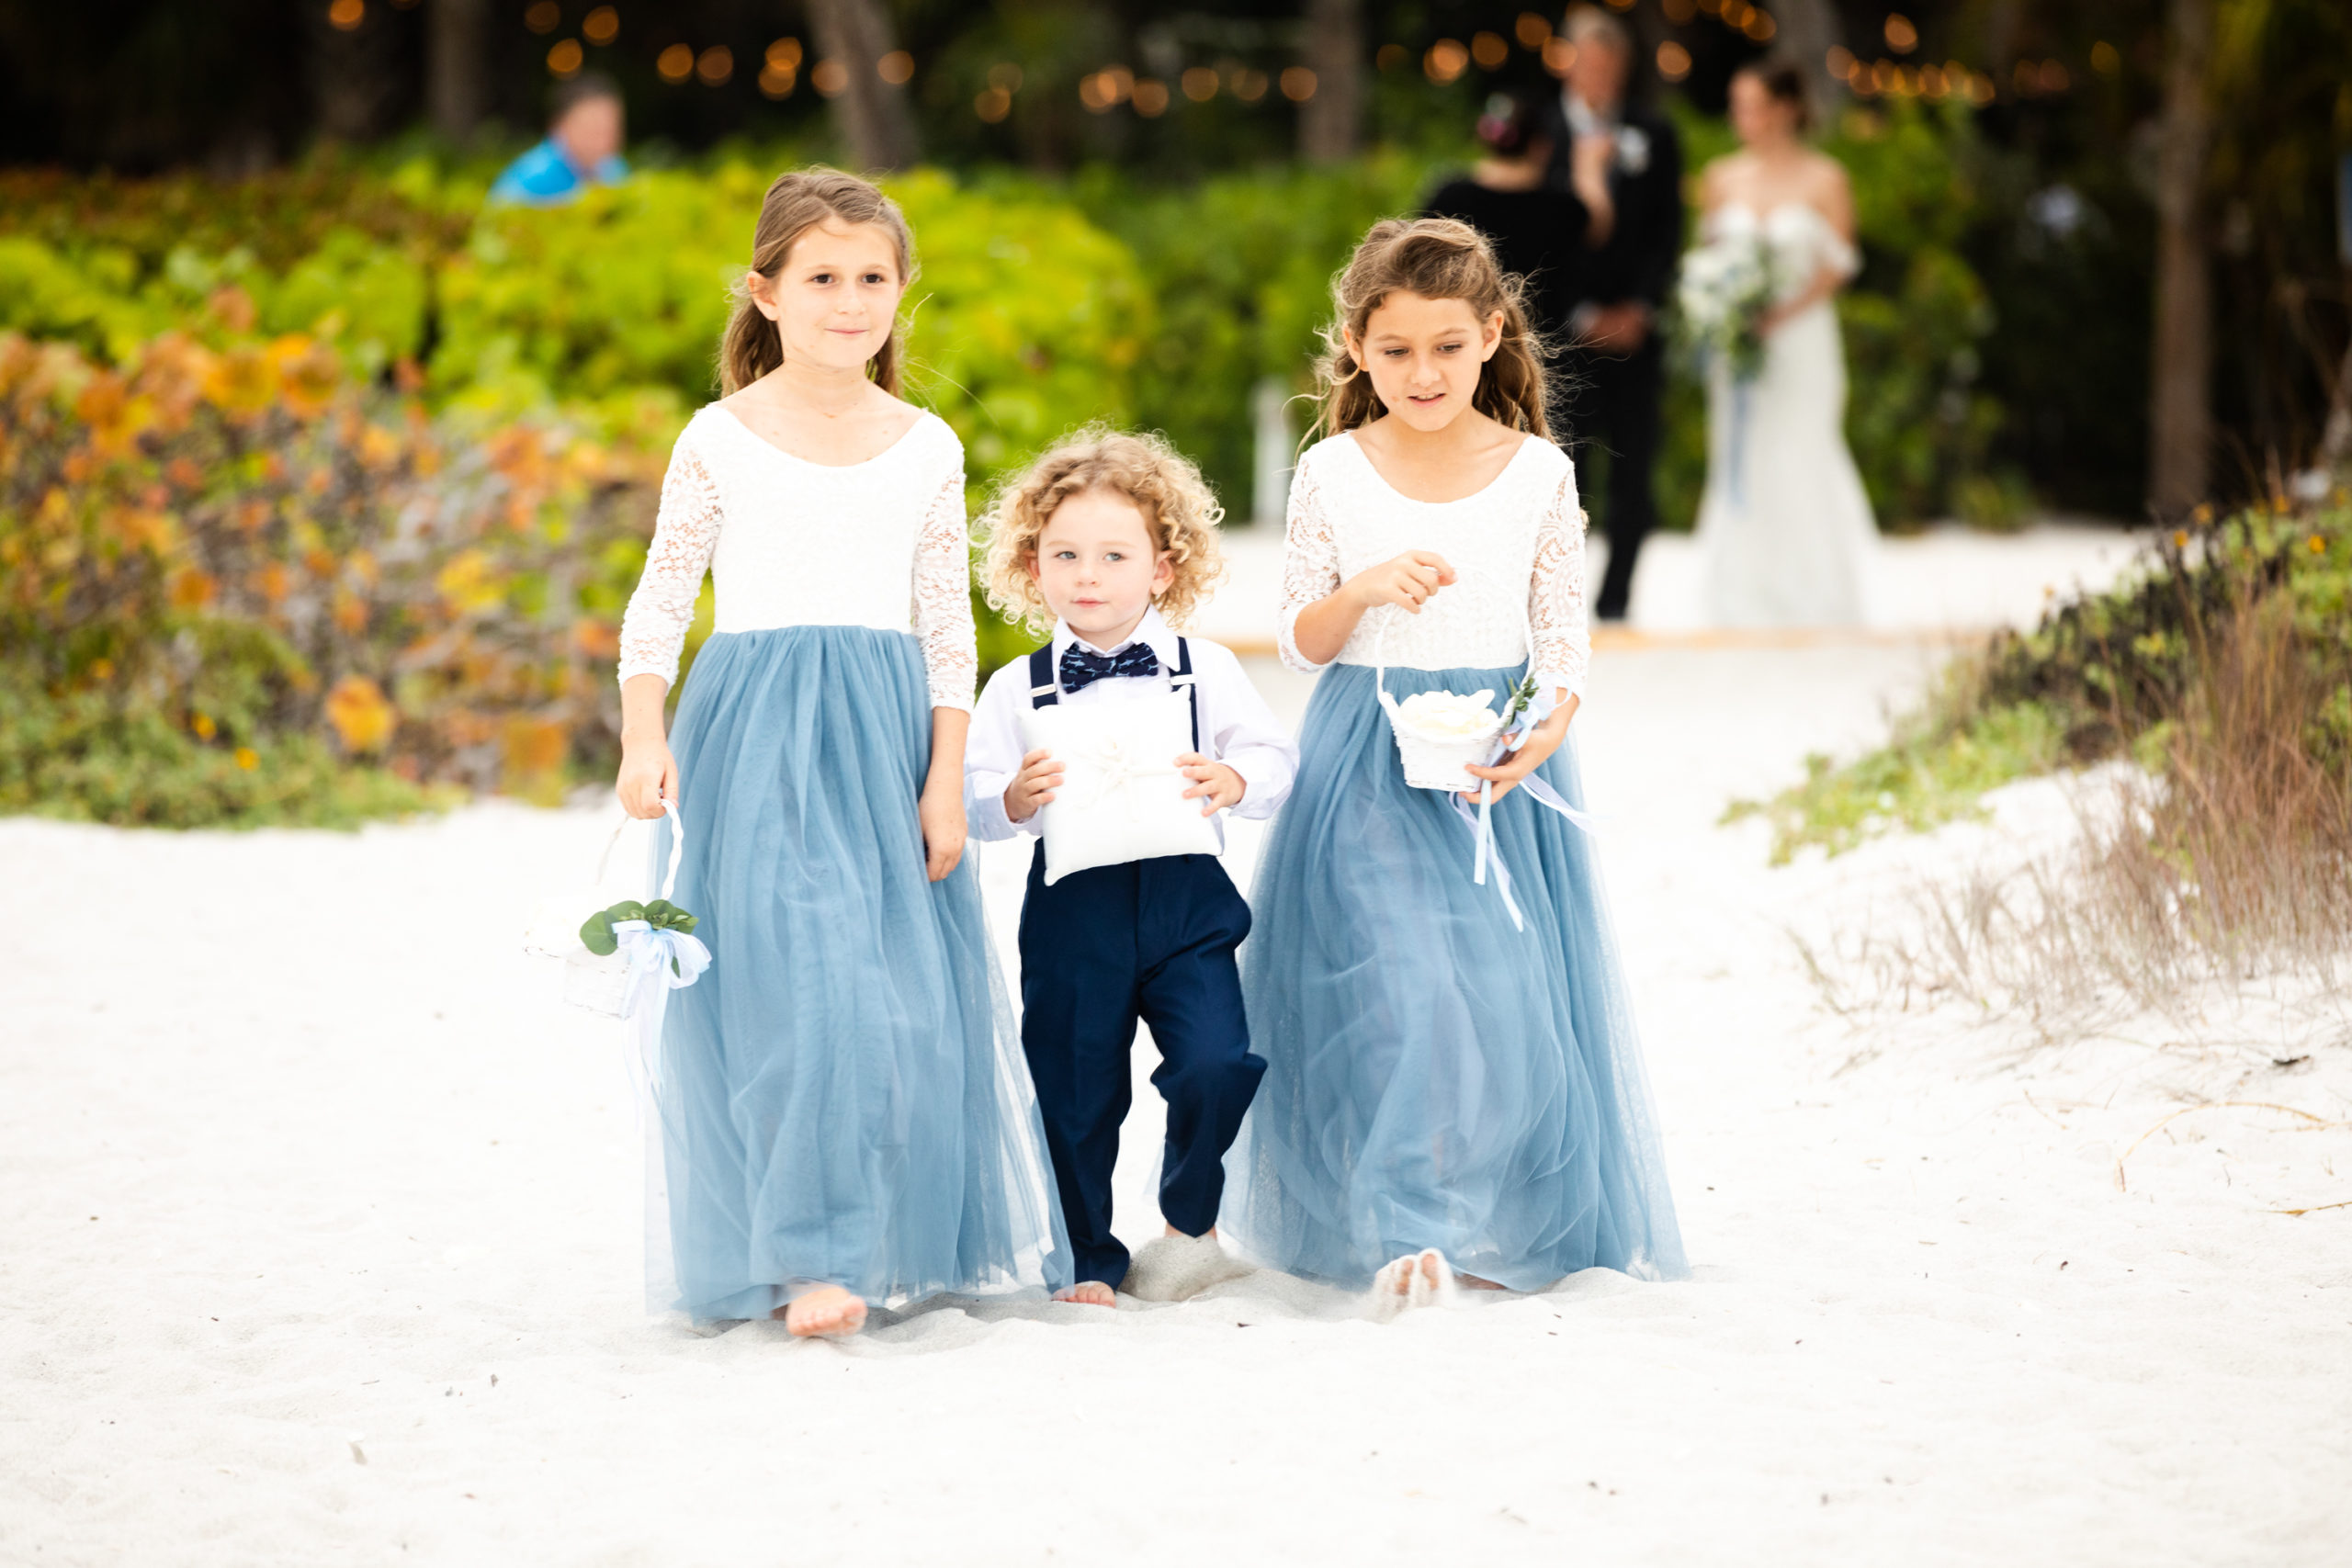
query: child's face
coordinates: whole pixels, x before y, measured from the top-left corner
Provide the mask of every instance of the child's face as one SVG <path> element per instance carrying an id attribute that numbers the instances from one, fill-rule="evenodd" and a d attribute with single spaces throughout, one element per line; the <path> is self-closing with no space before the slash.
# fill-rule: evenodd
<path id="1" fill-rule="evenodd" d="M 753 273 L 749 284 L 755 307 L 778 327 L 786 360 L 836 370 L 859 369 L 881 349 L 895 323 L 895 312 L 904 288 L 894 243 L 884 230 L 874 224 L 845 225 L 829 221 L 804 232 L 791 246 L 773 280 Z"/>
<path id="2" fill-rule="evenodd" d="M 1493 356 L 1501 338 L 1502 316 L 1498 310 L 1482 320 L 1464 299 L 1431 299 L 1412 292 L 1392 292 L 1369 313 L 1361 339 L 1351 331 L 1345 340 L 1351 355 L 1371 378 L 1374 391 L 1389 412 L 1415 430 L 1440 431 L 1471 408 L 1485 362 Z"/>
<path id="3" fill-rule="evenodd" d="M 1144 513 L 1131 499 L 1117 491 L 1099 486 L 1065 499 L 1047 520 L 1028 566 L 1049 608 L 1077 634 L 1098 648 L 1106 649 L 1128 637 L 1156 596 L 1172 582 L 1175 568 L 1168 553 L 1155 549 Z"/>

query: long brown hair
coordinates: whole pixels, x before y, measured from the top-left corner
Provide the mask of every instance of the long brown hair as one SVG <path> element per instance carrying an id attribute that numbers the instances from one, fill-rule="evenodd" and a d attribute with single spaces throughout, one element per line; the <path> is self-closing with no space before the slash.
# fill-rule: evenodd
<path id="1" fill-rule="evenodd" d="M 1507 426 L 1549 439 L 1542 344 L 1530 321 L 1520 276 L 1503 272 L 1487 241 L 1469 225 L 1449 219 L 1384 220 L 1373 226 L 1332 286 L 1336 318 L 1324 331 L 1325 352 L 1317 363 L 1321 409 L 1317 428 L 1328 438 L 1369 423 L 1385 412 L 1369 378 L 1346 346 L 1347 333 L 1362 342 L 1371 313 L 1393 292 L 1408 292 L 1434 299 L 1461 299 L 1483 321 L 1498 310 L 1502 316 L 1501 337 L 1494 354 L 1483 366 L 1472 406 Z"/>
<path id="2" fill-rule="evenodd" d="M 898 205 L 869 182 L 841 171 L 820 166 L 783 174 L 767 188 L 755 231 L 750 271 L 774 283 L 795 241 L 829 219 L 846 225 L 873 224 L 882 229 L 894 242 L 902 287 L 910 287 L 918 271 L 910 230 Z M 729 395 L 778 367 L 784 359 L 777 326 L 761 313 L 750 297 L 748 276 L 734 288 L 734 309 L 721 339 L 718 364 L 724 395 Z M 901 392 L 899 334 L 903 324 L 896 322 L 869 364 L 869 376 L 894 397 Z"/>

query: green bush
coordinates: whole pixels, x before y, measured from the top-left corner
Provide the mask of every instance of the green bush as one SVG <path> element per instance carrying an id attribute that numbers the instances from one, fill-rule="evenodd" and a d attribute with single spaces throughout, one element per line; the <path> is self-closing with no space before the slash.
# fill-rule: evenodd
<path id="1" fill-rule="evenodd" d="M 2057 605 L 2031 631 L 1997 633 L 1982 649 L 1955 660 L 1928 703 L 1898 723 L 1889 743 L 1841 765 L 1817 755 L 1807 759 L 1807 780 L 1767 802 L 1735 802 L 1725 819 L 1762 814 L 1773 824 L 1775 864 L 1809 843 L 1837 854 L 1876 832 L 1900 827 L 1918 831 L 1973 812 L 1983 792 L 2023 776 L 2126 756 L 2151 772 L 2172 774 L 2193 763 L 2196 750 L 2179 746 L 2181 725 L 2216 723 L 2215 703 L 2300 702 L 2281 739 L 2345 800 L 2352 803 L 2352 511 L 2340 495 L 2334 507 L 2302 514 L 2255 511 L 2161 538 L 2143 570 L 2115 588 Z M 2242 632 L 2258 623 L 2275 626 L 2293 666 L 2281 676 L 2260 675 L 2243 666 Z"/>

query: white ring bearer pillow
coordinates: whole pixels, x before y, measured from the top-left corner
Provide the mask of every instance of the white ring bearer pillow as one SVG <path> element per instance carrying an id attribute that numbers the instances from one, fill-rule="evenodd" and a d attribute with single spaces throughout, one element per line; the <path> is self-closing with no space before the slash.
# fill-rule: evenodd
<path id="1" fill-rule="evenodd" d="M 1046 750 L 1063 765 L 1063 782 L 1053 801 L 1038 810 L 1037 826 L 1044 839 L 1047 886 L 1076 871 L 1151 858 L 1220 852 L 1221 845 L 1214 819 L 1203 812 L 1203 800 L 1183 798 L 1191 785 L 1175 762 L 1180 754 L 1196 751 L 1191 673 L 1176 673 L 1165 692 L 1134 694 L 1122 701 L 1075 707 L 1057 702 L 1022 710 L 1023 749 Z"/>

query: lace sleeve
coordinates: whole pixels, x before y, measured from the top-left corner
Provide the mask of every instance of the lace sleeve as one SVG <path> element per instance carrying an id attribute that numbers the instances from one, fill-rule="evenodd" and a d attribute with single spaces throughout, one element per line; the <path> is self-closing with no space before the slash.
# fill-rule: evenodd
<path id="1" fill-rule="evenodd" d="M 959 465 L 942 483 L 924 518 L 917 541 L 913 567 L 911 624 L 922 648 L 933 706 L 972 711 L 978 663 L 972 608 L 968 524 L 965 504 L 965 477 Z"/>
<path id="2" fill-rule="evenodd" d="M 1313 464 L 1302 460 L 1295 473 L 1288 498 L 1282 604 L 1278 622 L 1278 651 L 1283 661 L 1292 668 L 1310 674 L 1326 667 L 1304 657 L 1295 642 L 1295 623 L 1301 611 L 1335 592 L 1341 582 L 1336 535 L 1323 506 Z"/>
<path id="3" fill-rule="evenodd" d="M 722 519 L 718 492 L 699 455 L 682 439 L 674 451 L 662 488 L 656 526 L 640 581 L 626 608 L 619 637 L 618 680 L 624 683 L 636 675 L 651 672 L 673 683 L 704 578 L 715 548 Z"/>
<path id="4" fill-rule="evenodd" d="M 1532 637 L 1531 660 L 1540 685 L 1563 688 L 1580 696 L 1585 686 L 1590 657 L 1585 558 L 1586 519 L 1578 502 L 1572 468 L 1564 475 L 1551 504 L 1538 525 L 1529 599 L 1529 613 Z"/>

